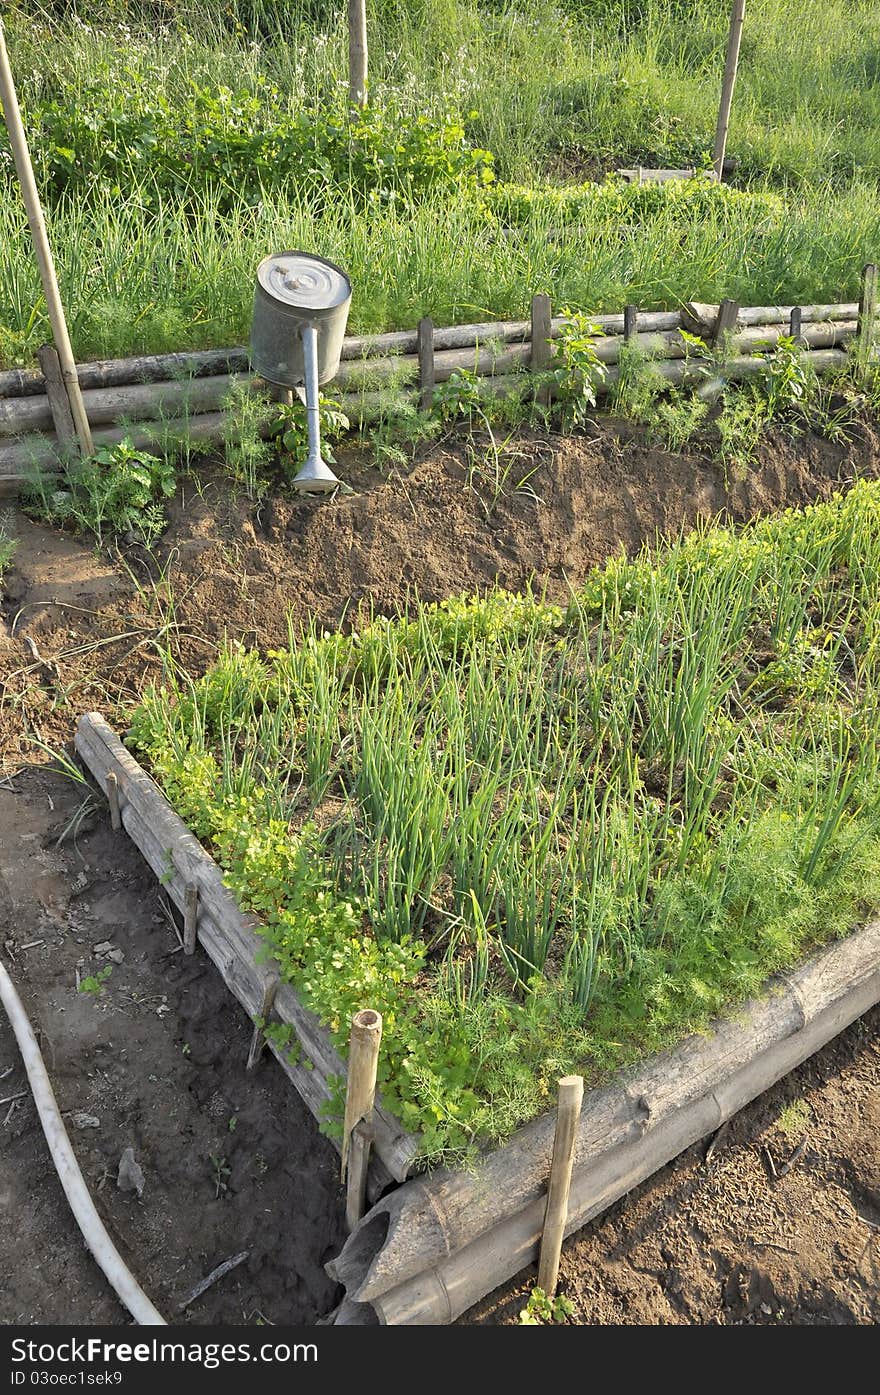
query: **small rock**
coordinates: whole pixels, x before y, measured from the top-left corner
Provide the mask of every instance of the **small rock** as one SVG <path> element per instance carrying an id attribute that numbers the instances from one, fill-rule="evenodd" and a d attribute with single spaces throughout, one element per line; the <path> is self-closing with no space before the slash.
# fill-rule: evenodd
<path id="1" fill-rule="evenodd" d="M 100 1127 L 100 1118 L 82 1111 L 72 1114 L 72 1120 L 74 1127 L 80 1130 Z"/>
<path id="2" fill-rule="evenodd" d="M 108 940 L 94 945 L 92 950 L 96 954 L 109 954 L 114 948 L 113 942 Z"/>
<path id="3" fill-rule="evenodd" d="M 144 1173 L 135 1159 L 133 1149 L 129 1147 L 123 1151 L 120 1159 L 117 1178 L 117 1185 L 119 1189 L 128 1192 L 135 1191 L 140 1199 L 143 1192 L 145 1181 Z"/>
<path id="4" fill-rule="evenodd" d="M 118 948 L 113 948 L 107 952 L 107 958 L 117 964 L 121 964 L 124 960 L 124 952 Z"/>
<path id="5" fill-rule="evenodd" d="M 772 1316 L 773 1311 L 770 1305 L 766 1303 L 761 1303 L 760 1306 L 761 1313 L 767 1316 Z"/>

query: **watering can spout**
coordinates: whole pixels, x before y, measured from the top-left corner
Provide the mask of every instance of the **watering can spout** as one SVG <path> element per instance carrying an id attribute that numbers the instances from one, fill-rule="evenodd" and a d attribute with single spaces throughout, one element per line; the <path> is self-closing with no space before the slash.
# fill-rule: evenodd
<path id="1" fill-rule="evenodd" d="M 308 453 L 306 460 L 292 481 L 292 487 L 299 492 L 330 492 L 339 486 L 340 482 L 321 456 L 318 372 L 318 333 L 314 324 L 305 324 L 301 331 L 304 373 L 304 390 L 298 390 L 305 401 L 307 415 Z"/>

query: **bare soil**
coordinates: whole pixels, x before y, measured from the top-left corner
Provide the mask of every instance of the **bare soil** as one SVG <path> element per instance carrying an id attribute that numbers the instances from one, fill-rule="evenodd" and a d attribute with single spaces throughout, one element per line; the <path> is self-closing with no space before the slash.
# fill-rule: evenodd
<path id="1" fill-rule="evenodd" d="M 324 501 L 273 494 L 255 506 L 209 464 L 184 481 L 154 557 L 134 544 L 112 554 L 13 513 L 18 545 L 0 609 L 0 948 L 36 1026 L 84 1173 L 113 1236 L 155 1303 L 170 1317 L 203 1275 L 244 1249 L 249 1258 L 188 1309 L 184 1320 L 197 1323 L 314 1323 L 333 1308 L 337 1296 L 322 1267 L 343 1238 L 337 1158 L 272 1062 L 245 1077 L 249 1025 L 204 957 L 186 958 L 156 881 L 125 836 L 111 834 L 103 806 L 49 763 L 44 747 L 68 749 L 77 715 L 96 707 L 120 727 L 147 682 L 160 679 L 166 651 L 198 673 L 225 637 L 268 649 L 286 643 L 289 622 L 350 625 L 370 609 L 396 613 L 416 595 L 428 600 L 498 584 L 516 590 L 532 582 L 559 597 L 607 556 L 719 514 L 734 521 L 823 497 L 880 467 L 878 440 L 867 426 L 847 448 L 814 438 L 771 441 L 759 465 L 733 479 L 701 452 L 671 456 L 627 423 L 603 422 L 577 438 L 528 433 L 514 440 L 500 462 L 511 470 L 500 498 L 489 480 L 469 480 L 465 448 L 453 439 L 418 455 L 410 468 L 384 475 L 354 455 L 339 464 L 355 492 Z M 869 1323 L 880 1317 L 880 1051 L 876 1010 L 738 1116 L 706 1165 L 703 1146 L 692 1149 L 567 1243 L 562 1282 L 582 1323 Z M 83 1247 L 51 1166 L 28 1094 L 0 1107 L 0 1322 L 125 1322 Z M 535 1275 L 529 1271 L 468 1314 L 467 1322 L 515 1322 Z M 0 1101 L 27 1088 L 10 1030 L 0 1020 Z M 142 1197 L 117 1189 L 118 1158 L 131 1145 L 146 1177 Z M 76 981 L 112 961 L 113 971 L 102 994 L 77 992 Z M 803 1141 L 791 1171 L 774 1181 L 767 1152 L 778 1170 Z M 119 963 L 94 950 L 108 941 L 123 954 Z M 98 1126 L 76 1128 L 73 1113 L 92 1115 Z M 511 487 L 537 466 L 527 489 Z"/>

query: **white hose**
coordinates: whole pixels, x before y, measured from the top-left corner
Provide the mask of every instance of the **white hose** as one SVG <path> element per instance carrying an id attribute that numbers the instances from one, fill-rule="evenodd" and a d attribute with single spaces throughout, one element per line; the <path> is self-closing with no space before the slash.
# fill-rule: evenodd
<path id="1" fill-rule="evenodd" d="M 140 1325 L 166 1325 L 164 1320 L 144 1293 L 117 1251 L 93 1203 L 72 1149 L 32 1028 L 16 990 L 4 966 L 0 962 L 0 997 L 13 1029 L 24 1063 L 33 1096 L 54 1165 L 75 1218 L 88 1248 L 122 1303 Z"/>

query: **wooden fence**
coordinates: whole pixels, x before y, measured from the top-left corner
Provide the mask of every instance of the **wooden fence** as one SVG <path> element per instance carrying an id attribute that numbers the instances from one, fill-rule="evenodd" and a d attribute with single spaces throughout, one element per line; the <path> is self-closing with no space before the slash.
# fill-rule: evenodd
<path id="1" fill-rule="evenodd" d="M 595 356 L 606 370 L 597 392 L 606 394 L 618 380 L 624 346 L 638 349 L 672 385 L 701 379 L 709 369 L 732 381 L 761 375 L 781 338 L 793 334 L 817 374 L 845 368 L 852 342 L 872 346 L 876 315 L 877 275 L 873 264 L 863 271 L 861 301 L 821 305 L 741 307 L 729 299 L 716 306 L 692 302 L 680 311 L 643 312 L 630 305 L 621 313 L 593 316 Z M 551 315 L 549 296 L 534 296 L 530 321 L 505 321 L 437 328 L 425 318 L 415 330 L 346 338 L 333 390 L 350 416 L 361 425 L 382 415 L 395 392 L 428 410 L 436 387 L 464 369 L 490 380 L 489 390 L 504 393 L 535 391 L 527 375 L 546 373 L 554 364 L 555 345 L 568 321 Z M 95 446 L 112 445 L 127 436 L 140 448 L 161 448 L 179 439 L 220 443 L 236 430 L 226 404 L 232 387 L 255 385 L 245 346 L 94 362 L 78 365 L 78 376 Z M 0 371 L 0 494 L 15 494 L 35 467 L 56 468 L 75 443 L 70 411 L 53 348 L 46 346 L 39 353 L 40 370 Z"/>

